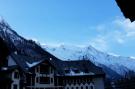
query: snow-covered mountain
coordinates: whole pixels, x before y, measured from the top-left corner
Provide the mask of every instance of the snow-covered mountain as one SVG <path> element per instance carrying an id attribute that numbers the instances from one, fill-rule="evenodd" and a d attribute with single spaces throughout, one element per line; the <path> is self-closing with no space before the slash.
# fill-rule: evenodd
<path id="1" fill-rule="evenodd" d="M 38 58 L 45 54 L 45 52 L 40 46 L 35 43 L 35 41 L 29 40 L 28 40 L 24 38 L 18 34 L 13 30 L 12 29 L 8 24 L 7 22 L 2 19 L 1 21 L 0 19 L 0 38 L 2 38 L 5 42 L 7 45 L 9 49 L 10 53 L 15 52 L 21 53 L 21 54 L 33 57 L 37 57 Z"/>
<path id="2" fill-rule="evenodd" d="M 48 51 L 57 57 L 61 59 L 68 60 L 76 60 L 80 59 L 81 60 L 85 58 L 89 59 L 90 60 L 95 64 L 98 66 L 102 67 L 104 69 L 108 76 L 110 76 L 110 75 L 114 77 L 117 77 L 114 75 L 120 75 L 124 76 L 127 72 L 132 71 L 134 71 L 135 73 L 135 59 L 129 57 L 115 56 L 99 51 L 92 47 L 93 46 L 82 47 L 70 45 L 67 45 L 53 46 L 44 45 L 41 47 L 46 48 L 44 49 Z"/>
<path id="3" fill-rule="evenodd" d="M 55 56 L 62 60 L 81 60 L 85 58 L 86 59 L 90 60 L 95 64 L 98 66 L 102 67 L 103 69 L 106 73 L 108 77 L 115 78 L 122 76 L 120 75 L 125 75 L 125 73 L 129 71 L 134 71 L 135 73 L 135 60 L 134 58 L 118 56 L 109 55 L 109 54 L 99 51 L 92 47 L 93 46 L 82 47 L 70 45 L 66 45 L 54 46 L 43 45 L 42 44 L 42 48 L 38 45 L 33 41 L 32 40 L 28 40 L 24 38 L 19 35 L 13 30 L 11 28 L 4 20 L 0 20 L 0 38 L 1 38 L 6 42 L 8 47 L 9 47 L 10 51 L 12 52 L 16 51 L 26 55 L 28 55 L 32 57 L 39 57 L 40 54 L 44 55 L 44 50 L 42 49 L 43 48 L 54 55 Z"/>

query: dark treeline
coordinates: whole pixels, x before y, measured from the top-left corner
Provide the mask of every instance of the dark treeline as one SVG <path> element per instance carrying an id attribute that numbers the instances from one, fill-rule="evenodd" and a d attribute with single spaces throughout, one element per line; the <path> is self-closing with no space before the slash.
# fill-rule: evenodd
<path id="1" fill-rule="evenodd" d="M 128 71 L 130 72 L 126 73 L 124 77 L 116 80 L 110 81 L 112 80 L 106 80 L 105 84 L 106 88 L 104 89 L 135 89 L 135 73 L 132 71 Z"/>

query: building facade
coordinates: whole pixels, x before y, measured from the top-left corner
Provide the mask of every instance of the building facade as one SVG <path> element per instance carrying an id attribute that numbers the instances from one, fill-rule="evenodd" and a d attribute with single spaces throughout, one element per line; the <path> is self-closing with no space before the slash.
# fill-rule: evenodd
<path id="1" fill-rule="evenodd" d="M 25 71 L 18 67 L 17 68 L 17 64 L 14 60 L 14 58 L 18 58 L 18 55 L 12 54 L 12 57 L 8 57 L 9 62 L 10 60 L 9 65 L 15 66 L 11 74 L 10 75 L 12 79 L 11 89 L 104 89 L 104 77 L 105 77 L 104 73 L 101 68 L 98 67 L 93 64 L 88 60 L 84 60 L 68 61 L 61 61 L 57 64 L 58 63 L 53 64 L 51 63 L 55 59 L 51 58 L 47 61 L 45 60 L 41 62 L 34 62 L 30 64 L 31 63 L 26 62 L 27 66 L 31 67 L 29 70 Z M 60 67 L 58 66 L 59 64 L 60 66 Z M 22 58 L 24 58 L 23 56 Z"/>

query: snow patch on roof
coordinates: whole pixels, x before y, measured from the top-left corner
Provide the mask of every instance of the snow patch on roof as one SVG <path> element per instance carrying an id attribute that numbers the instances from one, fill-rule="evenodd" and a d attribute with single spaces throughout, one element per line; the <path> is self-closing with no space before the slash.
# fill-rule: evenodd
<path id="1" fill-rule="evenodd" d="M 5 71 L 9 69 L 6 67 L 3 67 L 0 69 Z"/>
<path id="2" fill-rule="evenodd" d="M 82 72 L 76 73 L 72 70 L 70 70 L 70 73 L 65 74 L 68 76 L 77 76 L 90 75 L 94 75 L 96 74 L 92 72 L 86 73 Z"/>
<path id="3" fill-rule="evenodd" d="M 27 62 L 25 63 L 29 66 L 28 67 L 32 68 L 31 67 L 35 66 L 40 63 L 42 62 L 40 61 L 36 62 L 34 62 L 32 63 Z"/>

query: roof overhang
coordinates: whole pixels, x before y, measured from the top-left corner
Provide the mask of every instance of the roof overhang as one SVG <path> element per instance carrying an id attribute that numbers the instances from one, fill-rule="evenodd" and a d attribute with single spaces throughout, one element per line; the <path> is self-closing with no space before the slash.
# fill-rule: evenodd
<path id="1" fill-rule="evenodd" d="M 125 18 L 129 18 L 132 23 L 135 19 L 135 15 L 134 11 L 135 5 L 134 0 L 116 0 L 117 4 L 121 10 L 123 14 L 125 17 Z"/>

